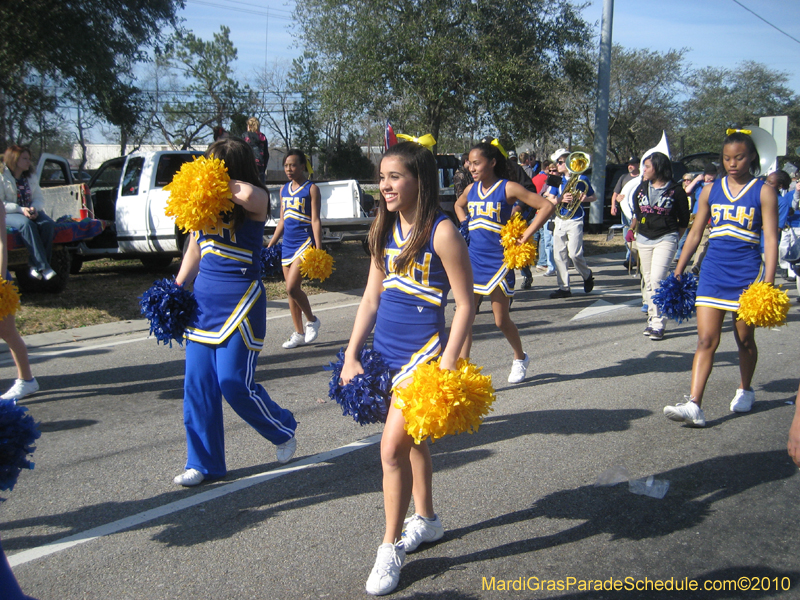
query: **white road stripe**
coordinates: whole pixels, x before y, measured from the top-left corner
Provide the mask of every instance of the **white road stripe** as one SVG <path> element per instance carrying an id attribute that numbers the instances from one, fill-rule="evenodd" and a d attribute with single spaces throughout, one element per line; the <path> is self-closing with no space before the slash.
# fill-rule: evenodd
<path id="1" fill-rule="evenodd" d="M 300 460 L 290 466 L 249 476 L 227 484 L 219 485 L 207 491 L 94 528 L 62 539 L 52 543 L 20 552 L 8 557 L 10 566 L 15 567 L 87 542 L 131 528 L 179 511 L 211 501 L 241 490 L 296 472 L 304 470 L 312 466 L 378 443 L 383 434 L 379 433 L 353 443 Z"/>

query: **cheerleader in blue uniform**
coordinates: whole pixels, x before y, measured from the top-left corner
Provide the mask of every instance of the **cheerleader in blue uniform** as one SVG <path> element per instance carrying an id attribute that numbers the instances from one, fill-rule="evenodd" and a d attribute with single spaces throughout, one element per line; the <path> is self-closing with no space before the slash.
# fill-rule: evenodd
<path id="1" fill-rule="evenodd" d="M 346 384 L 363 370 L 357 357 L 374 326 L 374 348 L 382 354 L 393 373 L 393 389 L 408 385 L 416 367 L 441 355 L 441 368 L 454 370 L 473 320 L 472 272 L 464 239 L 439 209 L 437 168 L 433 153 L 414 142 L 401 142 L 386 151 L 380 166 L 380 198 L 378 215 L 370 230 L 369 243 L 372 258 L 367 286 L 359 307 L 345 357 L 340 384 Z M 421 543 L 439 540 L 445 532 L 433 508 L 431 456 L 426 442 L 417 445 L 404 429 L 405 421 L 402 411 L 394 406 L 395 398 L 393 393 L 381 442 L 381 453 L 386 529 L 374 567 L 366 584 L 366 592 L 375 595 L 387 594 L 396 587 L 406 553 L 414 551 Z M 457 304 L 448 340 L 445 325 L 445 306 L 450 288 Z M 404 524 L 404 519 L 413 494 L 415 515 Z"/>
<path id="2" fill-rule="evenodd" d="M 291 459 L 296 447 L 295 431 L 297 424 L 291 412 L 272 401 L 265 389 L 254 380 L 258 356 L 262 348 L 266 330 L 266 293 L 260 278 L 260 254 L 264 227 L 269 211 L 268 193 L 259 178 L 251 148 L 239 138 L 228 138 L 214 142 L 205 155 L 223 160 L 230 176 L 234 207 L 213 229 L 193 232 L 176 281 L 180 286 L 194 281 L 194 294 L 199 307 L 197 323 L 187 329 L 184 414 L 188 451 L 185 472 L 175 478 L 175 484 L 193 487 L 208 478 L 219 478 L 226 474 L 222 401 L 223 395 L 236 413 L 268 440 L 277 446 L 277 459 L 283 463 Z"/>
<path id="3" fill-rule="evenodd" d="M 514 203 L 518 201 L 537 210 L 537 214 L 527 229 L 521 242 L 527 242 L 536 230 L 542 227 L 553 212 L 553 205 L 543 197 L 527 190 L 519 184 L 508 180 L 506 159 L 497 147 L 488 143 L 480 143 L 472 148 L 469 155 L 470 169 L 474 179 L 455 203 L 455 213 L 462 222 L 469 216 L 469 254 L 474 276 L 474 291 L 477 303 L 479 296 L 490 296 L 496 325 L 506 337 L 514 352 L 514 359 L 508 383 L 518 383 L 524 380 L 530 359 L 523 349 L 519 333 L 509 314 L 510 299 L 514 292 L 514 271 L 506 265 L 500 235 L 502 227 L 510 218 Z M 462 357 L 469 357 L 472 341 L 471 330 L 462 350 Z"/>
<path id="4" fill-rule="evenodd" d="M 283 343 L 283 348 L 288 349 L 313 342 L 318 336 L 320 321 L 313 313 L 307 296 L 301 287 L 300 261 L 303 254 L 310 246 L 321 248 L 322 235 L 320 218 L 321 200 L 319 188 L 307 179 L 307 159 L 302 151 L 291 148 L 284 159 L 284 169 L 289 181 L 281 189 L 281 211 L 280 220 L 267 247 L 274 246 L 283 236 L 282 251 L 282 263 L 290 311 L 295 330 L 287 341 Z M 304 329 L 302 318 L 304 314 L 307 321 Z"/>
<path id="5" fill-rule="evenodd" d="M 727 172 L 727 176 L 704 188 L 698 201 L 697 215 L 674 274 L 682 274 L 701 239 L 705 225 L 711 217 L 708 251 L 705 258 L 696 296 L 698 341 L 693 363 L 690 395 L 685 397 L 685 402 L 663 408 L 668 419 L 699 427 L 706 425 L 701 405 L 706 385 L 712 369 L 714 355 L 719 343 L 725 313 L 731 313 L 734 320 L 734 334 L 739 352 L 740 386 L 730 404 L 731 412 L 749 412 L 755 399 L 751 384 L 758 357 L 754 334 L 756 328 L 736 319 L 740 294 L 753 282 L 764 281 L 773 284 L 778 255 L 777 200 L 775 190 L 758 179 L 760 158 L 750 134 L 738 130 L 728 134 L 723 142 L 721 160 Z M 759 248 L 762 229 L 764 237 L 764 265 Z"/>

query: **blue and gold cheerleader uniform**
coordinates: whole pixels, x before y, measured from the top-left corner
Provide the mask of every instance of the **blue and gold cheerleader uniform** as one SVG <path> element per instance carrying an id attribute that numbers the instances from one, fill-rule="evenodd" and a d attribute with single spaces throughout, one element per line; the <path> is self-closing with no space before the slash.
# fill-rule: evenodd
<path id="1" fill-rule="evenodd" d="M 288 267 L 303 254 L 308 247 L 314 246 L 313 234 L 311 224 L 311 199 L 310 190 L 314 183 L 308 180 L 292 192 L 293 181 L 289 181 L 281 189 L 281 199 L 283 212 L 284 226 L 282 245 L 282 265 Z"/>
<path id="2" fill-rule="evenodd" d="M 394 261 L 409 239 L 403 237 L 399 218 L 390 234 L 384 253 L 385 276 L 374 331 L 373 348 L 381 353 L 393 376 L 392 383 L 393 389 L 412 375 L 416 367 L 437 357 L 446 343 L 445 310 L 450 284 L 440 258 L 434 251 L 433 239 L 436 228 L 448 218 L 440 212 L 433 226 L 430 238 L 417 257 L 409 273 L 402 274 L 395 272 Z"/>
<path id="3" fill-rule="evenodd" d="M 509 297 L 513 296 L 515 279 L 513 270 L 509 268 L 505 262 L 503 249 L 500 238 L 501 228 L 511 217 L 512 207 L 506 199 L 506 179 L 500 179 L 485 192 L 480 182 L 475 182 L 468 193 L 467 204 L 469 216 L 469 255 L 472 266 L 474 279 L 474 294 L 489 295 L 499 285 L 504 294 Z"/>
<path id="4" fill-rule="evenodd" d="M 184 389 L 184 422 L 186 430 L 188 451 L 186 469 L 196 469 L 207 477 L 223 477 L 226 473 L 222 403 L 223 395 L 235 412 L 264 437 L 277 446 L 293 437 L 297 425 L 292 413 L 272 401 L 265 389 L 254 380 L 258 356 L 263 346 L 266 329 L 266 294 L 260 278 L 260 259 L 264 222 L 246 219 L 234 233 L 226 216 L 216 227 L 196 233 L 201 255 L 198 275 L 194 283 L 194 294 L 198 304 L 198 320 L 186 332 L 186 367 Z"/>
<path id="5" fill-rule="evenodd" d="M 763 280 L 764 272 L 760 250 L 760 241 L 762 224 L 761 191 L 764 182 L 754 178 L 735 196 L 730 192 L 727 176 L 713 183 L 708 200 L 711 213 L 711 224 L 708 250 L 704 259 L 695 302 L 696 306 L 705 306 L 727 311 L 737 311 L 739 307 L 739 296 L 751 283 Z"/>

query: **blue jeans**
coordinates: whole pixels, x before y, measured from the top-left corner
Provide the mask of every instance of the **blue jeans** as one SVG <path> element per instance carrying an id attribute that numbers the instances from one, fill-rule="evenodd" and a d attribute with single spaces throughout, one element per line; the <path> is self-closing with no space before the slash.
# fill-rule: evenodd
<path id="1" fill-rule="evenodd" d="M 23 238 L 24 243 L 29 251 L 29 265 L 41 272 L 49 268 L 52 251 L 55 222 L 43 212 L 39 212 L 35 221 L 20 213 L 11 213 L 6 215 L 6 225 L 19 231 Z"/>
<path id="2" fill-rule="evenodd" d="M 630 228 L 630 224 L 631 222 L 620 209 L 621 224 L 623 225 L 622 235 L 624 240 Z M 625 262 L 629 261 L 631 256 L 630 245 L 626 243 L 626 253 Z"/>
<path id="3" fill-rule="evenodd" d="M 537 265 L 547 267 L 549 272 L 555 272 L 555 266 L 553 250 L 553 236 L 552 232 L 548 230 L 546 225 L 540 230 L 541 235 L 539 242 L 539 257 Z"/>

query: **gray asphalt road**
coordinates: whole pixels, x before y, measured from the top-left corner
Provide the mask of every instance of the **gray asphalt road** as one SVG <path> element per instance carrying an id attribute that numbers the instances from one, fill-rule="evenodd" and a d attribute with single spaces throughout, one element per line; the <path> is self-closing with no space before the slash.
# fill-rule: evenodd
<path id="1" fill-rule="evenodd" d="M 448 532 L 442 541 L 408 556 L 396 598 L 797 598 L 800 585 L 798 506 L 800 475 L 786 454 L 786 437 L 797 387 L 798 311 L 793 307 L 788 327 L 758 332 L 760 361 L 754 384 L 758 400 L 751 414 L 733 415 L 727 408 L 738 383 L 737 355 L 728 323 L 704 404 L 709 426 L 699 431 L 665 420 L 661 408 L 687 394 L 696 335 L 694 321 L 670 327 L 664 341 L 654 343 L 640 334 L 646 322 L 636 299 L 638 283 L 624 272 L 617 258 L 595 258 L 596 292 L 565 300 L 549 300 L 555 279 L 537 277 L 532 290 L 518 293 L 512 312 L 532 361 L 528 379 L 517 387 L 506 384 L 512 353 L 485 310 L 476 318 L 473 360 L 493 376 L 498 396 L 494 411 L 476 434 L 446 438 L 433 444 L 435 506 Z M 32 472 L 25 472 L 0 508 L 0 538 L 24 591 L 38 599 L 365 598 L 364 584 L 383 534 L 379 426 L 359 427 L 327 399 L 328 374 L 322 369 L 349 337 L 359 295 L 336 294 L 313 299 L 323 323 L 319 343 L 289 351 L 280 349 L 292 326 L 281 306 L 269 309 L 269 338 L 256 377 L 279 403 L 293 410 L 299 422 L 297 459 L 284 467 L 276 462 L 274 448 L 226 409 L 227 478 L 189 490 L 171 484 L 186 460 L 181 405 L 184 351 L 157 345 L 136 324 L 118 326 L 118 336 L 79 338 L 62 333 L 60 343 L 33 348 L 34 369 L 44 391 L 24 402 L 43 427 Z M 632 494 L 625 483 L 605 488 L 593 485 L 602 471 L 622 465 L 632 477 L 670 481 L 664 499 Z M 678 588 L 696 581 L 700 591 L 653 591 L 656 579 Z M 4 381 L 13 378 L 13 368 L 0 360 Z"/>

